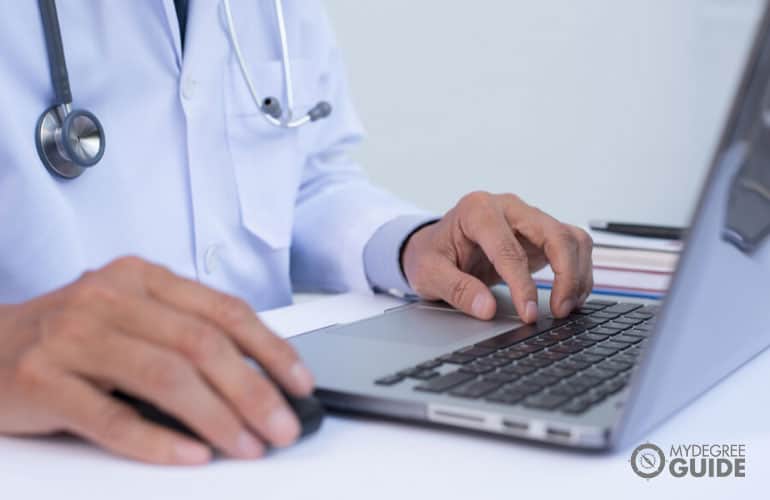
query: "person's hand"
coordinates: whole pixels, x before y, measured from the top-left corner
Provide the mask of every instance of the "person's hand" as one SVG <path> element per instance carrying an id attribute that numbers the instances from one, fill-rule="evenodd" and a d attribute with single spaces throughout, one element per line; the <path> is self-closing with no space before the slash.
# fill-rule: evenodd
<path id="1" fill-rule="evenodd" d="M 174 275 L 161 267 L 130 257 L 119 259 L 98 271 L 88 273 L 71 285 L 26 303 L 0 306 L 0 433 L 18 435 L 46 434 L 62 431 L 78 434 L 114 452 L 134 459 L 161 464 L 197 464 L 209 461 L 213 448 L 235 458 L 256 458 L 263 454 L 267 446 L 286 446 L 296 440 L 300 432 L 299 423 L 278 389 L 243 357 L 250 356 L 285 389 L 298 397 L 310 394 L 314 381 L 289 344 L 271 333 L 244 302 Z M 108 394 L 115 388 L 148 401 L 182 421 L 206 442 L 202 442 L 148 422 L 127 406 Z"/>
<path id="2" fill-rule="evenodd" d="M 550 301 L 551 312 L 558 317 L 564 317 L 585 301 L 593 286 L 591 255 L 592 241 L 589 235 L 579 228 L 561 223 L 538 209 L 528 205 L 513 194 L 495 195 L 483 192 L 474 192 L 466 196 L 440 220 L 413 233 L 405 245 L 402 254 L 402 265 L 406 278 L 417 294 L 429 300 L 441 299 L 468 314 L 481 319 L 492 319 L 496 310 L 496 302 L 488 287 L 502 281 L 509 285 L 517 313 L 526 323 L 537 319 L 537 289 L 530 274 L 550 263 L 555 275 Z"/>

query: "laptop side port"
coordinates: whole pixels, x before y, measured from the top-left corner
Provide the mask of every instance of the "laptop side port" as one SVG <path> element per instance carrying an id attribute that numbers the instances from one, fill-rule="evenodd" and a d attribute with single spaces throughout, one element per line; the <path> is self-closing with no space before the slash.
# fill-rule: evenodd
<path id="1" fill-rule="evenodd" d="M 515 433 L 526 433 L 529 429 L 529 423 L 507 419 L 503 419 L 502 424 L 505 431 Z"/>
<path id="2" fill-rule="evenodd" d="M 548 427 L 546 430 L 546 435 L 548 439 L 561 442 L 570 440 L 572 436 L 572 432 L 567 429 L 558 428 L 554 427 Z"/>

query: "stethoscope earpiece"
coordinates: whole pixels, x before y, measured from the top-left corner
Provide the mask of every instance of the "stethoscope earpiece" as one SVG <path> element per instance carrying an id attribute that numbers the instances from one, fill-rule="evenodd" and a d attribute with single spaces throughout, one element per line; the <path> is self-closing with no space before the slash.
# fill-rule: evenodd
<path id="1" fill-rule="evenodd" d="M 281 60 L 285 89 L 285 110 L 278 99 L 272 96 L 260 99 L 250 77 L 243 57 L 234 23 L 229 0 L 223 0 L 225 20 L 229 36 L 242 76 L 254 103 L 268 123 L 279 128 L 292 129 L 325 118 L 331 114 L 332 108 L 328 102 L 321 101 L 303 115 L 294 112 L 294 96 L 288 45 L 282 0 L 273 0 L 281 49 Z"/>
<path id="2" fill-rule="evenodd" d="M 260 107 L 261 111 L 265 114 L 272 117 L 277 120 L 279 120 L 283 114 L 281 105 L 278 99 L 274 97 L 267 97 L 264 98 Z"/>

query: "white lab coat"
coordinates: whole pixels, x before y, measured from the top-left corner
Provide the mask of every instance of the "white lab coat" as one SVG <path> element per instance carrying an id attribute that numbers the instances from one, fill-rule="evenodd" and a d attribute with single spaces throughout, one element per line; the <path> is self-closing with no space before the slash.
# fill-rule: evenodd
<path id="1" fill-rule="evenodd" d="M 58 10 L 73 95 L 73 108 L 86 108 L 99 117 L 106 131 L 106 150 L 102 161 L 76 180 L 59 180 L 49 175 L 36 154 L 33 131 L 38 117 L 54 100 L 37 1 L 0 0 L 0 103 L 0 303 L 23 301 L 71 282 L 85 270 L 97 268 L 122 255 L 138 255 L 220 290 L 242 297 L 258 310 L 290 303 L 292 286 L 334 290 L 369 289 L 362 256 L 367 240 L 387 221 L 419 210 L 368 183 L 358 166 L 348 156 L 348 149 L 362 138 L 362 128 L 353 108 L 339 51 L 322 8 L 315 0 L 284 1 L 297 107 L 303 112 L 323 98 L 333 105 L 331 117 L 291 132 L 267 125 L 253 104 L 232 53 L 219 0 L 191 0 L 183 58 L 173 0 L 58 0 Z M 232 0 L 233 14 L 246 61 L 259 93 L 284 97 L 277 29 L 271 0 Z"/>

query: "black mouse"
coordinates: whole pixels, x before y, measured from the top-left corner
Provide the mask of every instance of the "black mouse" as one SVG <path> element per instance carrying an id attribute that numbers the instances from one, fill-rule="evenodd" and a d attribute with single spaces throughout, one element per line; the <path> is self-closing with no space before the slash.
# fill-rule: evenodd
<path id="1" fill-rule="evenodd" d="M 197 434 L 180 421 L 152 404 L 134 396 L 117 390 L 112 392 L 112 396 L 136 410 L 142 417 L 152 422 L 196 438 L 200 439 Z M 301 432 L 300 437 L 304 437 L 314 433 L 320 429 L 325 412 L 320 400 L 314 396 L 299 398 L 282 391 L 283 396 L 289 404 L 301 424 Z"/>

